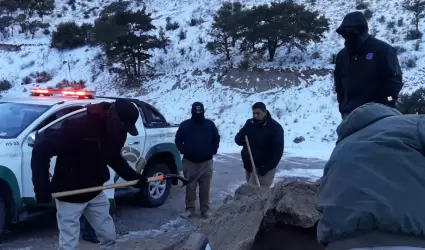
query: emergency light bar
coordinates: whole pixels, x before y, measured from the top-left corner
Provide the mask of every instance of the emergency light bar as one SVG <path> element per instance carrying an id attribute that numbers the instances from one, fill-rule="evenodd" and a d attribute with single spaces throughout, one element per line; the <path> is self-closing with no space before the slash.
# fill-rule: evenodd
<path id="1" fill-rule="evenodd" d="M 73 96 L 83 98 L 92 98 L 94 97 L 96 92 L 95 91 L 81 90 L 65 90 L 61 89 L 45 88 L 35 88 L 31 90 L 31 95 L 34 96 L 41 96 L 39 95 L 48 96 L 58 95 L 67 96 Z"/>

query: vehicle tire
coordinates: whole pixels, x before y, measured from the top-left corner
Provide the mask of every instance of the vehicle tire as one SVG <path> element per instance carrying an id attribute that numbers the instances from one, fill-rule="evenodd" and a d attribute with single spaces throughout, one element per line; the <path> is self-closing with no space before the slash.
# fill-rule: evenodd
<path id="1" fill-rule="evenodd" d="M 161 182 L 148 183 L 145 187 L 141 189 L 139 194 L 140 200 L 143 206 L 152 207 L 157 207 L 162 205 L 167 199 L 170 193 L 171 187 L 172 185 L 171 180 L 165 180 Z M 160 175 L 164 175 L 171 174 L 171 170 L 166 164 L 162 163 L 156 163 L 153 165 L 149 166 L 143 174 L 147 177 L 151 177 Z"/>
<path id="2" fill-rule="evenodd" d="M 0 195 L 0 236 L 1 236 L 5 229 L 6 225 L 6 220 L 7 212 L 5 200 Z"/>
<path id="3" fill-rule="evenodd" d="M 211 250 L 211 247 L 210 247 L 208 238 L 203 234 L 199 233 L 192 233 L 188 239 L 185 243 L 183 249 L 204 250 Z"/>

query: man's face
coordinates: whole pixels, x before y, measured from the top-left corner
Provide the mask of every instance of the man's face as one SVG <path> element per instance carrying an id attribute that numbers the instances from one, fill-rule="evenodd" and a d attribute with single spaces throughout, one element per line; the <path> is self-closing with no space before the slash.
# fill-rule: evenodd
<path id="1" fill-rule="evenodd" d="M 256 120 L 262 120 L 266 117 L 267 113 L 267 111 L 264 111 L 260 109 L 254 109 L 252 110 L 253 114 L 253 119 Z"/>

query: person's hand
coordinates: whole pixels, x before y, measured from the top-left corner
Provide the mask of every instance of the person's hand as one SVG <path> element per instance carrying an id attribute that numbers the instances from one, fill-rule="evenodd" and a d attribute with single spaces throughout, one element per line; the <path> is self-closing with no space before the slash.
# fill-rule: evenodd
<path id="1" fill-rule="evenodd" d="M 137 184 L 133 185 L 137 188 L 141 188 L 145 187 L 147 183 L 147 179 L 144 175 L 140 175 L 139 178 L 139 182 L 138 180 Z"/>
<path id="2" fill-rule="evenodd" d="M 35 198 L 38 203 L 50 203 L 52 200 L 53 199 L 51 193 L 46 192 L 42 192 L 44 193 L 35 194 Z"/>

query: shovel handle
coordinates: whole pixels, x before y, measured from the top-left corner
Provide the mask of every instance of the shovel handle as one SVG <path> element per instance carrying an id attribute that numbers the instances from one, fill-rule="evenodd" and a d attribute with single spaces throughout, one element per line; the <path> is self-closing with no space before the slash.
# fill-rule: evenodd
<path id="1" fill-rule="evenodd" d="M 257 186 L 260 187 L 260 184 L 256 169 L 252 153 L 249 142 L 248 137 L 249 136 L 245 135 L 245 140 L 247 147 L 251 162 L 252 166 L 252 173 L 254 176 L 255 181 Z"/>
<path id="2" fill-rule="evenodd" d="M 139 181 L 140 180 L 134 180 L 132 181 L 131 181 L 120 183 L 106 185 L 94 187 L 75 190 L 67 191 L 52 193 L 52 198 L 57 198 L 74 195 L 86 193 L 90 192 L 101 191 L 109 189 L 127 187 L 136 185 Z M 148 178 L 146 182 L 151 182 L 160 181 L 164 180 L 164 176 L 160 175 L 162 176 L 157 176 Z"/>

